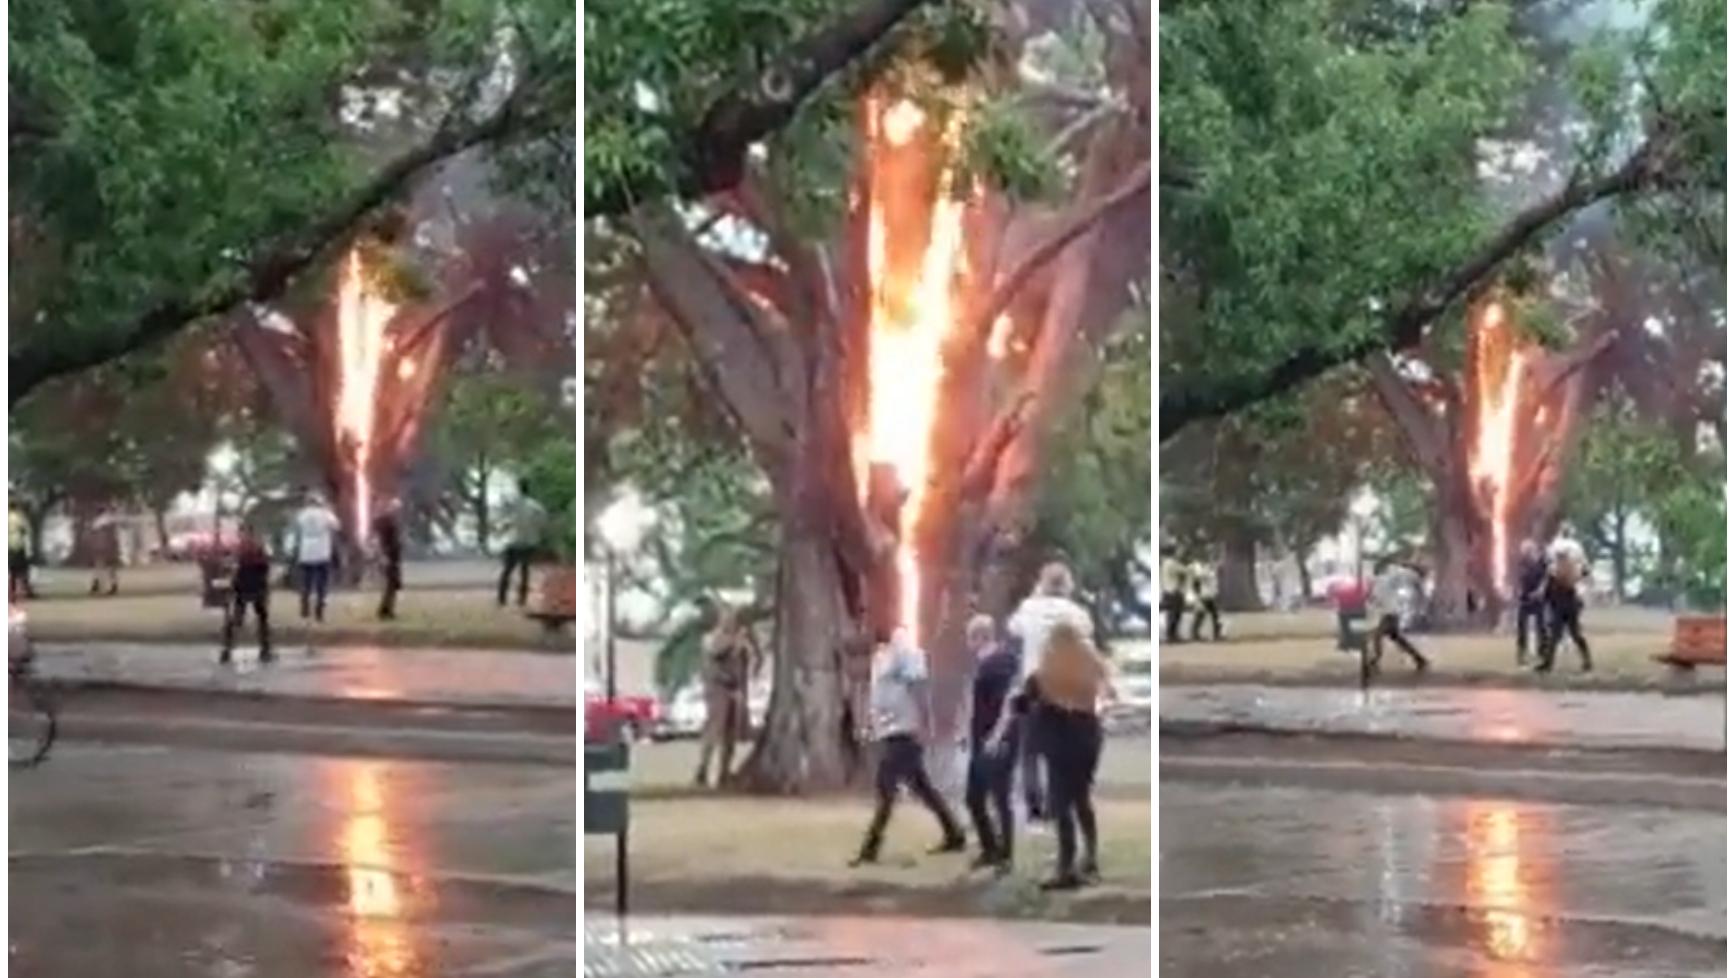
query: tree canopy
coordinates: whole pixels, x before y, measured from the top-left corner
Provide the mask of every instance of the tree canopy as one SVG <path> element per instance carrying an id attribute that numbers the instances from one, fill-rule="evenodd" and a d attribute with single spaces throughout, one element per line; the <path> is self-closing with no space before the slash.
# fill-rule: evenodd
<path id="1" fill-rule="evenodd" d="M 573 127 L 574 8 L 554 0 L 425 0 L 404 4 L 319 0 L 277 0 L 240 6 L 146 0 L 121 6 L 81 0 L 27 0 L 11 8 L 11 243 L 13 259 L 9 368 L 13 404 L 49 378 L 99 365 L 250 302 L 270 302 L 431 168 L 471 148 L 489 148 L 516 179 L 551 187 L 564 179 L 558 149 Z"/>

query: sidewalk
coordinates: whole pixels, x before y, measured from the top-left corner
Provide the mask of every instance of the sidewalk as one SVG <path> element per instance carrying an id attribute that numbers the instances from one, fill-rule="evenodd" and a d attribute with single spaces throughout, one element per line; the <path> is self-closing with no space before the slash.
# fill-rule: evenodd
<path id="1" fill-rule="evenodd" d="M 893 976 L 1030 978 L 1085 974 L 1107 978 L 1132 978 L 1151 975 L 1151 931 L 1146 927 L 1058 924 L 1029 921 L 876 917 L 730 918 L 666 916 L 630 917 L 625 924 L 611 914 L 585 913 L 583 961 L 585 978 L 636 978 L 640 976 L 718 976 L 760 971 L 795 978 L 889 978 Z"/>
<path id="2" fill-rule="evenodd" d="M 1668 696 L 1661 693 L 1534 691 L 1488 687 L 1457 687 L 1356 690 L 1226 684 L 1210 686 L 1167 686 L 1160 690 L 1159 721 L 1162 731 L 1181 732 L 1186 729 L 1247 728 L 1284 732 L 1363 735 L 1500 744 L 1549 745 L 1596 749 L 1637 748 L 1724 752 L 1726 698 L 1721 695 Z"/>
<path id="3" fill-rule="evenodd" d="M 298 644 L 281 648 L 276 663 L 261 668 L 253 648 L 241 648 L 234 666 L 218 666 L 212 647 L 184 644 L 99 643 L 39 643 L 36 648 L 40 673 L 67 684 L 113 685 L 152 689 L 282 697 L 419 702 L 464 706 L 536 707 L 577 710 L 576 661 L 569 656 L 510 651 L 464 651 L 343 646 L 311 650 Z"/>

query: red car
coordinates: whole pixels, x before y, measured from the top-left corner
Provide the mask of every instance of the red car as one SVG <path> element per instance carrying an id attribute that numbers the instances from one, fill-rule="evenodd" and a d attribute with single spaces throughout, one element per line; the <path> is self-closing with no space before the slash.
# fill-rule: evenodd
<path id="1" fill-rule="evenodd" d="M 617 694 L 612 704 L 598 687 L 587 681 L 584 714 L 585 722 L 585 742 L 590 743 L 605 742 L 624 738 L 636 740 L 648 737 L 657 726 L 660 710 L 657 700 L 653 696 Z"/>

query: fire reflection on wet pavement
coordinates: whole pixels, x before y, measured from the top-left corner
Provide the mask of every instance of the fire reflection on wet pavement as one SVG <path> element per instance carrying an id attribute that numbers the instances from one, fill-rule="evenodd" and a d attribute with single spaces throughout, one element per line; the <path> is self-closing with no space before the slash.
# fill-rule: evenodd
<path id="1" fill-rule="evenodd" d="M 1725 939 L 1725 818 L 1719 813 L 1659 808 L 1560 805 L 1416 795 L 1402 796 L 1164 782 L 1161 795 L 1160 974 L 1220 978 L 1280 974 L 1389 975 L 1450 978 L 1544 978 L 1572 974 L 1624 976 L 1722 974 Z"/>
<path id="2" fill-rule="evenodd" d="M 52 765 L 12 776 L 9 975 L 49 978 L 400 978 L 484 974 L 515 978 L 566 978 L 576 973 L 575 779 L 544 766 L 470 765 L 163 749 L 71 746 L 57 751 Z"/>

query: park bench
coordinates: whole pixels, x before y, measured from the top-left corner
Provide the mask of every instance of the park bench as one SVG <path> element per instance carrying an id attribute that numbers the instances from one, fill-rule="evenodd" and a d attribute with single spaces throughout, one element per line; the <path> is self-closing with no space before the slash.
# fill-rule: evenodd
<path id="1" fill-rule="evenodd" d="M 1726 667 L 1726 625 L 1724 616 L 1680 616 L 1675 619 L 1674 632 L 1668 652 L 1654 656 L 1656 660 L 1682 671 L 1691 671 L 1701 665 Z"/>
<path id="2" fill-rule="evenodd" d="M 628 823 L 629 745 L 618 738 L 611 738 L 607 743 L 586 744 L 584 774 L 584 830 L 586 835 L 614 835 L 616 851 L 616 914 L 625 917 L 628 909 Z"/>
<path id="3" fill-rule="evenodd" d="M 525 612 L 526 616 L 541 623 L 547 632 L 555 633 L 576 621 L 576 568 L 562 566 L 548 569 L 540 578 L 535 600 L 530 609 Z"/>

